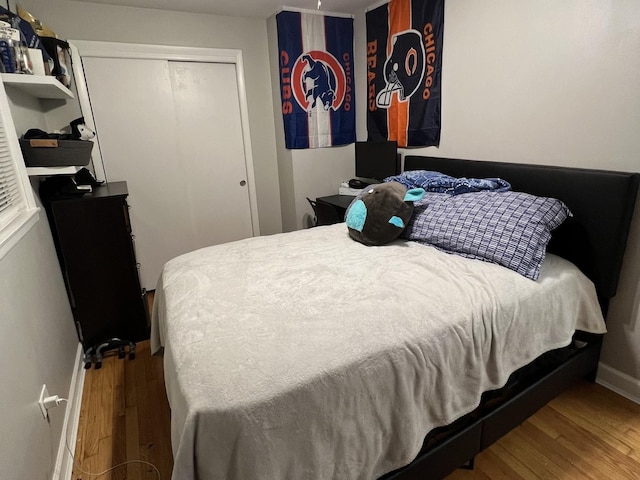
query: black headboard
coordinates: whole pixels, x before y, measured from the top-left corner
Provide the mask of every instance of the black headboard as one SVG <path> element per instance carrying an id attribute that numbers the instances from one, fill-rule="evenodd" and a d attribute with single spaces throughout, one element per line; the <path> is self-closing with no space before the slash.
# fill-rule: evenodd
<path id="1" fill-rule="evenodd" d="M 499 177 L 511 183 L 513 190 L 526 192 L 540 196 L 559 198 L 572 210 L 573 216 L 556 230 L 548 247 L 548 251 L 568 259 L 578 266 L 594 283 L 605 312 L 609 301 L 615 294 L 640 180 L 640 174 L 564 167 L 453 159 L 407 155 L 404 164 L 404 170 L 432 170 L 456 177 L 478 178 Z"/>

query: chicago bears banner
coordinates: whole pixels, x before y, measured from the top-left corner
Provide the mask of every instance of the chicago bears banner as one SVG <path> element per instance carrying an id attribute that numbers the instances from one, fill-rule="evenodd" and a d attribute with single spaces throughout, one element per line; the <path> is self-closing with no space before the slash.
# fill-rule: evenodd
<path id="1" fill-rule="evenodd" d="M 366 13 L 367 42 L 368 106 L 367 124 L 369 141 L 396 140 L 399 147 L 414 146 L 438 146 L 440 139 L 441 117 L 441 81 L 444 11 L 444 0 L 393 0 Z"/>
<path id="2" fill-rule="evenodd" d="M 286 147 L 290 149 L 314 148 L 348 144 L 355 142 L 355 105 L 353 69 L 353 19 L 298 12 L 284 11 L 276 16 L 278 37 L 281 95 Z"/>

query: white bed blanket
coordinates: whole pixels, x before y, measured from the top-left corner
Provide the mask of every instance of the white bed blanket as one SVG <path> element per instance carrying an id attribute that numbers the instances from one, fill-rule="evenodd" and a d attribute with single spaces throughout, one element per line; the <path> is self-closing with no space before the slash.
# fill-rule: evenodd
<path id="1" fill-rule="evenodd" d="M 576 329 L 604 334 L 605 328 L 592 283 L 569 262 L 549 254 L 537 283 L 495 264 L 461 258 L 415 242 L 401 241 L 382 247 L 367 247 L 350 239 L 343 224 L 213 246 L 178 257 L 166 264 L 157 288 L 152 327 L 152 350 L 164 350 L 165 378 L 172 413 L 173 480 L 373 479 L 411 462 L 420 450 L 424 437 L 432 428 L 448 424 L 477 407 L 482 392 L 503 386 L 511 373 L 547 351 L 568 345 Z"/>

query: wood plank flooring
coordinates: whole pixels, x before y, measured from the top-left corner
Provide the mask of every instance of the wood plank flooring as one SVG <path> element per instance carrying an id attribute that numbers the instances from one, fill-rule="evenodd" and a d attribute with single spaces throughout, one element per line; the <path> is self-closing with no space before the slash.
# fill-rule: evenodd
<path id="1" fill-rule="evenodd" d="M 117 359 L 117 352 L 110 352 L 105 356 L 101 370 L 90 369 L 86 372 L 78 433 L 74 457 L 76 461 L 72 476 L 74 480 L 91 480 L 97 477 L 86 473 L 96 474 L 127 461 L 140 460 L 155 465 L 162 480 L 170 479 L 173 463 L 170 442 L 170 411 L 165 391 L 161 358 L 151 356 L 149 342 L 137 343 L 136 359 Z M 123 465 L 99 477 L 108 480 L 158 480 L 158 475 L 151 465 L 136 462 Z"/>
<path id="2" fill-rule="evenodd" d="M 449 480 L 494 479 L 640 479 L 640 406 L 599 385 L 585 382 L 578 385 L 562 394 L 540 410 L 525 422 L 476 458 L 474 472 L 460 470 L 449 476 Z"/>
<path id="3" fill-rule="evenodd" d="M 640 479 L 640 406 L 598 385 L 584 382 L 564 393 L 490 448 L 476 457 L 474 471 L 457 470 L 447 480 L 493 479 Z M 170 414 L 164 387 L 161 358 L 151 357 L 148 342 L 138 344 L 136 360 L 119 360 L 114 354 L 105 358 L 102 369 L 86 371 L 86 375 L 75 456 L 77 461 L 72 480 L 91 480 L 97 478 L 81 472 L 98 473 L 128 460 L 143 460 L 156 466 L 162 480 L 171 478 L 172 458 L 170 443 Z M 155 470 L 147 464 L 131 463 L 115 469 L 98 478 L 116 480 L 156 480 L 158 476 Z"/>

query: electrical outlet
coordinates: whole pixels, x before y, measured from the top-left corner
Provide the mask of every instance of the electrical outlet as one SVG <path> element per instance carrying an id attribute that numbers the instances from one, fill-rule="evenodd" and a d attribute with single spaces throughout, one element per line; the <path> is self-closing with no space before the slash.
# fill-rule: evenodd
<path id="1" fill-rule="evenodd" d="M 47 389 L 46 384 L 43 384 L 38 402 L 44 419 L 48 419 L 48 413 L 44 403 L 45 398 L 49 397 L 49 394 Z"/>

